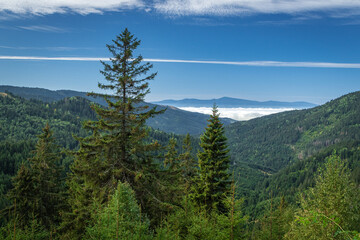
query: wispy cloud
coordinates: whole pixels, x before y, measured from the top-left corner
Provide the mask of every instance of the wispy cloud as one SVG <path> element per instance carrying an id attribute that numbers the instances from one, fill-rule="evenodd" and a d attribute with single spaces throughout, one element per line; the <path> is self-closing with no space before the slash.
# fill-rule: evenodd
<path id="1" fill-rule="evenodd" d="M 360 69 L 360 63 L 343 63 L 321 62 L 293 62 L 271 61 L 215 61 L 193 60 L 167 59 L 158 59 L 148 58 L 142 60 L 150 62 L 169 63 L 184 63 L 207 64 L 234 65 L 239 66 L 267 67 L 293 67 L 316 68 L 349 68 Z M 0 56 L 0 60 L 31 60 L 54 61 L 109 61 L 109 58 L 93 57 L 50 57 L 28 56 Z"/>
<path id="2" fill-rule="evenodd" d="M 0 60 L 33 60 L 52 61 L 101 61 L 109 61 L 109 58 L 105 58 L 87 57 L 47 57 L 29 56 L 0 56 Z"/>
<path id="3" fill-rule="evenodd" d="M 100 14 L 107 11 L 119 11 L 123 9 L 135 8 L 139 8 L 144 6 L 141 0 L 75 0 L 77 1 L 71 0 L 2 0 L 0 3 L 0 12 L 6 13 L 9 12 L 17 14 L 25 14 L 44 15 L 57 13 L 61 13 L 61 14 L 70 12 L 85 15 L 93 13 Z"/>
<path id="4" fill-rule="evenodd" d="M 304 13 L 304 14 L 297 16 L 291 15 L 289 18 L 281 20 L 268 20 L 260 21 L 256 22 L 256 24 L 267 25 L 279 25 L 277 26 L 286 25 L 291 25 L 302 24 L 309 21 L 314 20 L 318 20 L 322 18 L 320 15 L 316 14 L 308 14 Z"/>
<path id="5" fill-rule="evenodd" d="M 158 0 L 154 6 L 156 10 L 164 14 L 184 16 L 189 15 L 216 15 L 220 16 L 243 15 L 257 13 L 275 14 L 278 13 L 293 14 L 307 12 L 339 12 L 360 9 L 360 1 L 348 0 L 291 0 L 293 1 L 285 0 L 276 0 L 278 1 L 270 0 Z"/>
<path id="6" fill-rule="evenodd" d="M 74 0 L 0 0 L 0 17 L 8 17 L 12 14 L 21 14 L 44 15 L 58 13 L 62 14 L 69 13 L 76 13 L 84 15 L 91 14 L 101 14 L 108 11 L 122 11 L 130 9 L 141 9 L 148 12 L 153 10 L 165 15 L 172 16 L 243 16 L 262 13 L 269 14 L 294 14 L 312 12 L 326 12 L 332 17 L 347 17 L 351 15 L 360 15 L 360 1 L 356 0 L 278 0 L 178 0 Z"/>
<path id="7" fill-rule="evenodd" d="M 62 28 L 46 25 L 33 25 L 31 26 L 18 26 L 18 28 L 31 31 L 44 32 L 49 32 L 62 33 L 67 32 L 67 30 Z"/>
<path id="8" fill-rule="evenodd" d="M 3 49 L 21 50 L 40 50 L 57 51 L 67 51 L 84 50 L 92 50 L 96 48 L 88 47 L 69 47 L 63 46 L 45 47 L 36 47 L 18 46 L 8 46 L 0 45 L 0 48 Z"/>

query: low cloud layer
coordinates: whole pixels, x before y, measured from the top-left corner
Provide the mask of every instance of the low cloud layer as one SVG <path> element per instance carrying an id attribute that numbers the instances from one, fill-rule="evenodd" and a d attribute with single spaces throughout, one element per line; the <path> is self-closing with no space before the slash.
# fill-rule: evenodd
<path id="1" fill-rule="evenodd" d="M 259 117 L 286 111 L 295 110 L 291 108 L 218 108 L 219 114 L 220 112 L 220 117 L 232 118 L 233 119 L 240 121 L 248 120 Z M 199 108 L 195 107 L 181 107 L 180 109 L 192 112 L 196 112 L 210 115 L 211 113 L 212 115 L 212 108 L 202 107 Z"/>
<path id="2" fill-rule="evenodd" d="M 129 9 L 141 9 L 147 12 L 154 11 L 165 15 L 176 16 L 245 16 L 251 14 L 296 14 L 310 12 L 323 12 L 328 13 L 334 17 L 342 16 L 345 17 L 352 15 L 359 15 L 360 9 L 360 1 L 352 0 L 277 0 L 278 1 L 270 0 L 100 0 L 25 0 L 2 0 L 0 3 L 0 13 L 6 14 L 10 13 L 17 14 L 23 14 L 44 15 L 58 13 L 64 14 L 67 13 L 76 13 L 84 15 L 93 13 L 97 14 L 101 14 L 108 11 L 123 11 Z"/>
<path id="3" fill-rule="evenodd" d="M 360 63 L 342 63 L 320 62 L 291 62 L 269 61 L 244 61 L 240 62 L 230 61 L 209 61 L 187 60 L 165 59 L 152 59 L 150 58 L 142 60 L 150 62 L 171 63 L 185 63 L 208 64 L 233 65 L 242 66 L 265 67 L 296 67 L 319 68 L 351 68 L 360 69 Z M 0 56 L 0 60 L 31 60 L 54 61 L 109 61 L 109 58 L 89 57 L 49 57 L 27 56 Z"/>

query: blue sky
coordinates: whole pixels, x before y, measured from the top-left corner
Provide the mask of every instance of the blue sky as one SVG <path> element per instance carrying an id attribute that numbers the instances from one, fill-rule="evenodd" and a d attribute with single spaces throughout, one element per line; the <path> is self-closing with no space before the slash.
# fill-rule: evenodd
<path id="1" fill-rule="evenodd" d="M 350 92 L 359 91 L 360 85 L 360 2 L 348 0 L 296 0 L 292 1 L 282 0 L 275 1 L 269 0 L 155 0 L 151 1 L 131 0 L 106 0 L 100 1 L 86 0 L 0 0 L 0 84 L 58 89 L 69 89 L 83 91 L 97 91 L 97 82 L 103 82 L 103 78 L 99 71 L 102 67 L 98 61 L 89 61 L 85 58 L 99 59 L 110 56 L 105 46 L 126 27 L 143 42 L 137 51 L 146 59 L 162 60 L 166 62 L 154 62 L 153 70 L 158 72 L 157 78 L 150 84 L 151 92 L 147 97 L 148 101 L 167 99 L 198 98 L 205 99 L 225 96 L 257 100 L 306 101 L 320 104 Z M 64 60 L 37 60 L 33 57 L 55 58 Z M 199 62 L 172 62 L 166 60 L 190 60 Z"/>

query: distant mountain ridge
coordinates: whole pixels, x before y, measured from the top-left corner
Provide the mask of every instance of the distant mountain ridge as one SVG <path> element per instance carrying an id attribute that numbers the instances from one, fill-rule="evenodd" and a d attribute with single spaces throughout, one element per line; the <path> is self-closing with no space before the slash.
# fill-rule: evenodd
<path id="1" fill-rule="evenodd" d="M 147 120 L 147 124 L 153 128 L 158 129 L 165 132 L 179 134 L 185 134 L 189 133 L 193 135 L 200 135 L 205 129 L 209 115 L 186 111 L 172 107 L 168 107 L 164 114 L 157 115 L 156 117 Z M 81 97 L 96 103 L 103 105 L 107 105 L 103 98 L 88 97 L 86 92 L 81 92 L 70 90 L 57 90 L 55 91 L 42 88 L 18 87 L 16 86 L 0 85 L 0 92 L 10 92 L 15 95 L 27 99 L 34 99 L 46 102 L 54 102 L 62 100 L 66 98 L 75 97 Z M 228 118 L 222 118 L 222 122 L 227 125 L 236 121 Z M 167 108 L 163 106 L 159 106 L 149 103 L 145 103 L 151 107 L 155 107 L 159 110 Z"/>
<path id="2" fill-rule="evenodd" d="M 212 107 L 214 103 L 221 108 L 240 108 L 238 107 L 247 108 L 294 108 L 298 109 L 311 108 L 318 105 L 312 103 L 300 101 L 301 102 L 291 102 L 269 101 L 264 101 L 264 102 L 249 100 L 241 99 L 226 97 L 222 97 L 222 98 L 206 100 L 194 99 L 170 100 L 165 100 L 152 102 L 152 103 L 161 105 L 165 105 L 179 107 Z"/>

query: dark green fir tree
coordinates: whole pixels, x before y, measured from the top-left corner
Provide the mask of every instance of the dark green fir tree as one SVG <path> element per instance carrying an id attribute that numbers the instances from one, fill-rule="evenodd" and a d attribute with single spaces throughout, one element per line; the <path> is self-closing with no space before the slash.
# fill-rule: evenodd
<path id="1" fill-rule="evenodd" d="M 22 164 L 16 176 L 14 177 L 13 182 L 14 187 L 10 192 L 10 197 L 13 201 L 14 205 L 14 211 L 16 208 L 16 218 L 20 227 L 29 226 L 34 219 L 45 228 L 50 229 L 57 225 L 60 221 L 60 212 L 64 206 L 64 184 L 62 183 L 61 174 L 62 169 L 60 165 L 61 156 L 59 147 L 55 143 L 50 127 L 47 123 L 39 137 L 33 157 L 29 159 L 29 166 Z"/>
<path id="2" fill-rule="evenodd" d="M 167 201 L 168 202 L 175 205 L 179 205 L 183 196 L 181 169 L 179 160 L 179 156 L 176 148 L 177 142 L 175 138 L 171 138 L 167 147 L 166 148 L 167 152 L 165 153 L 164 160 L 164 166 L 165 170 L 163 175 L 165 180 L 166 186 L 163 190 L 165 193 Z"/>
<path id="3" fill-rule="evenodd" d="M 229 159 L 226 140 L 223 125 L 219 118 L 217 107 L 214 104 L 213 112 L 208 121 L 209 123 L 204 133 L 200 139 L 201 141 L 200 145 L 202 149 L 198 154 L 199 174 L 193 189 L 191 197 L 198 206 L 204 207 L 207 212 L 210 212 L 214 210 L 224 213 L 228 210 L 223 202 L 230 194 L 231 183 L 229 171 Z"/>
<path id="4" fill-rule="evenodd" d="M 146 120 L 163 112 L 147 106 L 144 102 L 144 98 L 149 92 L 149 81 L 155 79 L 156 73 L 147 74 L 153 66 L 149 63 L 142 63 L 142 56 L 134 56 L 134 52 L 141 42 L 126 29 L 107 47 L 112 55 L 110 63 L 102 62 L 105 70 L 101 71 L 108 83 L 106 84 L 99 83 L 98 87 L 113 94 L 107 94 L 89 93 L 90 96 L 103 98 L 109 106 L 105 107 L 97 105 L 91 106 L 98 115 L 98 120 L 85 122 L 84 127 L 93 134 L 84 138 L 78 138 L 80 145 L 80 149 L 75 155 L 75 159 L 72 169 L 73 176 L 70 184 L 71 204 L 73 208 L 70 225 L 77 228 L 76 232 L 83 232 L 90 211 L 88 205 L 92 201 L 106 202 L 115 190 L 118 182 L 126 182 L 134 189 L 137 200 L 143 209 L 153 221 L 158 213 L 162 203 L 158 194 L 158 183 L 159 168 L 153 161 L 154 151 L 159 148 L 159 144 L 148 140 L 148 130 L 145 125 Z M 87 201 L 89 193 L 94 200 Z"/>
<path id="5" fill-rule="evenodd" d="M 194 182 L 195 178 L 197 174 L 197 162 L 193 156 L 191 152 L 192 152 L 191 139 L 190 134 L 187 134 L 185 138 L 184 137 L 183 145 L 182 147 L 183 151 L 179 156 L 181 171 L 183 182 L 182 180 L 183 189 L 186 196 L 190 193 L 190 189 Z"/>

